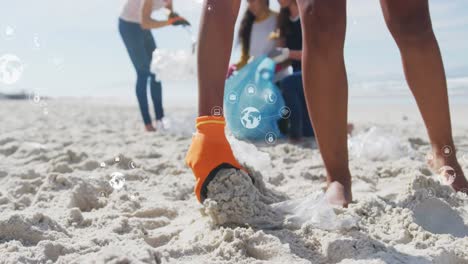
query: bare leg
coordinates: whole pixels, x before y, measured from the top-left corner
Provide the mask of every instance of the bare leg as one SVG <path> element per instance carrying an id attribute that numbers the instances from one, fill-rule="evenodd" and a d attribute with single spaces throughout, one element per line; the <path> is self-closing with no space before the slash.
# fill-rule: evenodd
<path id="1" fill-rule="evenodd" d="M 233 39 L 234 27 L 240 5 L 240 0 L 205 0 L 202 17 L 200 25 L 198 52 L 198 56 L 199 112 L 200 116 L 212 115 L 211 112 L 214 106 L 222 107 L 226 72 L 227 72 L 232 47 Z"/>
<path id="2" fill-rule="evenodd" d="M 298 0 L 302 22 L 304 43 L 303 48 L 303 77 L 304 87 L 309 114 L 311 118 L 318 143 L 328 176 L 328 186 L 327 195 L 329 202 L 337 205 L 346 206 L 352 200 L 351 185 L 351 178 L 348 163 L 347 136 L 347 79 L 343 53 L 346 27 L 346 0 Z"/>
<path id="3" fill-rule="evenodd" d="M 406 78 L 423 117 L 433 149 L 434 159 L 430 165 L 436 170 L 444 166 L 453 167 L 457 175 L 452 187 L 458 191 L 468 187 L 468 183 L 464 176 L 455 156 L 455 149 L 452 134 L 445 72 L 439 47 L 433 31 L 429 11 L 428 0 L 381 0 L 382 9 L 389 29 L 400 50 Z M 446 145 L 453 151 L 448 155 L 444 155 L 443 150 Z"/>

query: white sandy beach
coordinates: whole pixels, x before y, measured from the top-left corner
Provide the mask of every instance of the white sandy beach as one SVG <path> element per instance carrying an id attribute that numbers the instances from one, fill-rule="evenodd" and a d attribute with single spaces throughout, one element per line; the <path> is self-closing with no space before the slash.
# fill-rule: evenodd
<path id="1" fill-rule="evenodd" d="M 168 109 L 171 126 L 168 132 L 151 134 L 143 132 L 137 107 L 96 101 L 56 99 L 44 103 L 31 101 L 0 101 L 0 263 L 237 263 L 441 263 L 468 263 L 468 197 L 453 192 L 449 187 L 441 185 L 425 165 L 425 157 L 430 147 L 415 105 L 350 105 L 350 119 L 355 125 L 355 135 L 351 140 L 351 167 L 355 202 L 347 209 L 335 210 L 311 203 L 313 221 L 307 221 L 300 226 L 286 225 L 280 228 L 262 229 L 243 226 L 216 226 L 193 196 L 194 177 L 183 161 L 193 130 L 194 109 Z M 230 138 L 240 162 L 260 172 L 268 189 L 276 192 L 275 202 L 287 199 L 300 199 L 314 193 L 320 195 L 325 185 L 325 173 L 318 150 L 311 144 L 297 146 L 282 142 L 272 146 L 246 144 Z M 468 172 L 468 105 L 458 104 L 452 106 L 452 120 L 455 138 L 462 167 Z M 124 186 L 111 186 L 109 182 L 115 173 L 123 173 Z"/>

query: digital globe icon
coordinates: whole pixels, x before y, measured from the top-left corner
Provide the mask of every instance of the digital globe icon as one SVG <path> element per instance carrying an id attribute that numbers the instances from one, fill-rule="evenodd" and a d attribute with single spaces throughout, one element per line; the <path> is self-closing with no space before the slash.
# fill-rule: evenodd
<path id="1" fill-rule="evenodd" d="M 6 54 L 0 57 L 0 83 L 3 83 L 7 85 L 11 85 L 17 82 L 21 77 L 23 73 L 24 69 L 23 63 L 21 61 L 16 55 L 10 54 Z"/>
<path id="2" fill-rule="evenodd" d="M 255 59 L 241 69 L 226 81 L 224 97 L 224 115 L 226 119 L 228 128 L 235 137 L 242 140 L 253 141 L 264 141 L 268 133 L 272 133 L 279 138 L 283 136 L 279 128 L 279 123 L 282 118 L 279 111 L 285 107 L 285 103 L 282 95 L 279 89 L 274 82 L 276 63 L 268 57 L 264 56 Z"/>
<path id="3" fill-rule="evenodd" d="M 261 113 L 256 108 L 252 107 L 247 107 L 242 111 L 241 116 L 241 122 L 244 127 L 248 129 L 254 129 L 259 126 L 261 119 Z"/>

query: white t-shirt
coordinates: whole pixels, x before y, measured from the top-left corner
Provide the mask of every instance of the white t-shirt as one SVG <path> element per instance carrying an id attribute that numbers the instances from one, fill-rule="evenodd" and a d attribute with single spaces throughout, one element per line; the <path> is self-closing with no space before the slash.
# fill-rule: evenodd
<path id="1" fill-rule="evenodd" d="M 277 15 L 271 12 L 271 15 L 266 19 L 260 22 L 254 22 L 251 33 L 250 45 L 249 56 L 258 57 L 264 55 L 266 55 L 273 50 L 276 46 L 275 40 L 270 38 L 271 33 L 276 31 L 277 25 Z"/>
<path id="2" fill-rule="evenodd" d="M 144 0 L 126 0 L 121 13 L 120 18 L 126 21 L 137 23 L 141 23 L 142 9 L 142 5 L 143 7 Z M 153 2 L 153 10 L 161 9 L 162 8 L 166 6 L 166 4 L 167 0 L 152 0 Z"/>
<path id="3" fill-rule="evenodd" d="M 269 54 L 272 51 L 276 48 L 276 40 L 270 38 L 271 33 L 276 31 L 277 27 L 277 14 L 272 13 L 269 18 L 263 21 L 254 23 L 252 28 L 250 45 L 249 56 L 252 57 L 257 57 Z M 276 73 L 274 80 L 275 82 L 280 80 L 292 73 L 291 66 Z"/>

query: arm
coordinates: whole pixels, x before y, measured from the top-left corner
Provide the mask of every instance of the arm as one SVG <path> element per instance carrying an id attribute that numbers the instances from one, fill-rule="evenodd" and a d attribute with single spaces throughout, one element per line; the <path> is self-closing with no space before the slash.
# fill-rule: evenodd
<path id="1" fill-rule="evenodd" d="M 289 50 L 289 54 L 288 59 L 297 60 L 302 60 L 302 50 Z M 277 40 L 277 47 L 284 48 L 286 47 L 286 43 L 284 39 L 282 38 Z"/>
<path id="2" fill-rule="evenodd" d="M 170 25 L 169 21 L 159 21 L 152 19 L 151 15 L 153 10 L 153 1 L 151 0 L 144 0 L 144 2 L 142 8 L 142 17 L 141 24 L 142 28 L 147 29 L 153 29 L 160 28 L 165 26 Z"/>
<path id="3" fill-rule="evenodd" d="M 284 38 L 278 38 L 276 42 L 277 42 L 276 45 L 277 47 L 282 48 L 286 47 L 286 44 Z M 282 69 L 289 67 L 291 65 L 291 61 L 290 60 L 286 60 L 286 61 L 279 63 L 279 67 Z"/>
<path id="4" fill-rule="evenodd" d="M 298 60 L 302 60 L 302 50 L 290 50 L 289 57 L 289 59 Z"/>
<path id="5" fill-rule="evenodd" d="M 171 12 L 173 12 L 173 1 L 171 0 L 167 0 L 165 1 L 166 3 L 165 7 Z"/>

